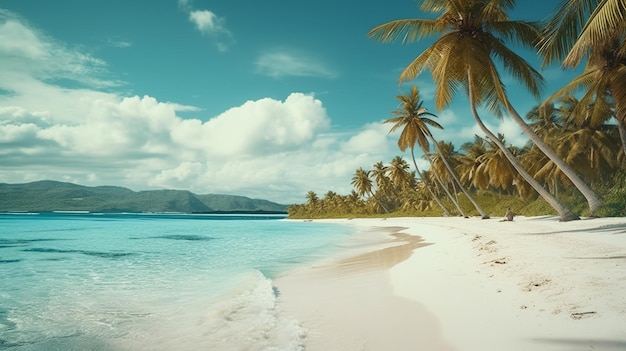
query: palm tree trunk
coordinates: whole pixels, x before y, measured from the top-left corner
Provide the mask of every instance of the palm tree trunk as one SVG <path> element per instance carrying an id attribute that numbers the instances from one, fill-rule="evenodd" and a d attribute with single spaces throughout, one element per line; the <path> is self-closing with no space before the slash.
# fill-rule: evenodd
<path id="1" fill-rule="evenodd" d="M 374 192 L 370 191 L 370 195 L 376 202 L 377 203 L 382 207 L 386 214 L 389 214 L 389 211 L 379 199 L 375 196 Z"/>
<path id="2" fill-rule="evenodd" d="M 547 191 L 523 168 L 519 162 L 506 146 L 486 127 L 477 113 L 472 89 L 473 83 L 471 72 L 468 71 L 468 91 L 471 110 L 474 118 L 480 129 L 486 134 L 489 139 L 497 145 L 511 164 L 519 173 L 539 194 L 551 206 L 559 213 L 560 221 L 568 221 L 581 219 L 579 217 L 561 203 Z"/>
<path id="3" fill-rule="evenodd" d="M 622 144 L 623 149 L 625 154 L 626 154 L 626 127 L 624 121 L 618 119 L 618 128 L 620 137 Z"/>
<path id="4" fill-rule="evenodd" d="M 453 197 L 448 188 L 443 182 L 438 174 L 434 169 L 432 160 L 426 155 L 425 155 L 427 159 L 428 160 L 433 174 L 435 178 L 438 183 L 442 188 L 443 189 L 450 200 L 454 205 L 461 216 L 465 218 L 467 217 L 461 208 L 458 201 Z"/>
<path id="5" fill-rule="evenodd" d="M 566 175 L 587 200 L 591 214 L 593 215 L 599 208 L 602 204 L 602 199 L 589 185 L 584 182 L 580 176 L 543 141 L 523 120 L 512 106 L 508 100 L 506 102 L 507 108 L 513 119 L 520 127 L 522 130 L 539 149 Z"/>
<path id="6" fill-rule="evenodd" d="M 415 149 L 411 148 L 411 154 L 414 165 L 416 169 L 416 171 L 420 176 L 425 186 L 433 198 L 434 200 L 440 207 L 443 211 L 444 212 L 444 216 L 450 216 L 450 214 L 446 207 L 443 205 L 434 192 L 428 183 L 426 178 L 423 174 L 420 169 L 417 165 L 414 155 L 414 150 Z"/>
<path id="7" fill-rule="evenodd" d="M 610 90 L 613 98 L 615 102 L 615 119 L 617 120 L 620 137 L 625 155 L 626 157 L 626 91 L 622 89 L 623 79 L 615 79 L 610 86 Z M 622 72 L 622 78 L 624 75 Z"/>
<path id="8" fill-rule="evenodd" d="M 452 177 L 455 183 L 459 186 L 461 190 L 464 194 L 469 200 L 480 214 L 483 219 L 489 219 L 490 217 L 475 201 L 470 195 L 469 193 L 461 183 L 459 178 L 452 168 L 447 160 L 444 156 L 436 140 L 431 135 L 430 138 L 434 144 L 437 151 L 448 171 Z"/>

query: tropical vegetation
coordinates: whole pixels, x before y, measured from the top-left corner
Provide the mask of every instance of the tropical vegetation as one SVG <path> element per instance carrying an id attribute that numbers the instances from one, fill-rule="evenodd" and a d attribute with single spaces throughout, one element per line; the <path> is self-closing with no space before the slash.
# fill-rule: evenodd
<path id="1" fill-rule="evenodd" d="M 434 140 L 429 128 L 443 128 L 423 106 L 415 86 L 408 95 L 399 96 L 400 106 L 385 123 L 393 123 L 392 131 L 401 129 L 398 145 L 401 151 L 410 149 L 414 172 L 401 157 L 394 158 L 389 165 L 377 161 L 371 170 L 360 168 L 353 179 L 354 191 L 348 197 L 330 193 L 321 199 L 289 207 L 291 217 L 379 215 L 478 215 L 488 219 L 488 213 L 504 212 L 497 207 L 513 201 L 518 213 L 558 215 L 562 221 L 578 219 L 580 215 L 596 216 L 626 214 L 626 53 L 626 5 L 623 0 L 570 0 L 562 2 L 552 18 L 543 24 L 510 19 L 509 12 L 514 8 L 515 0 L 421 0 L 420 11 L 434 15 L 429 18 L 395 20 L 375 27 L 368 33 L 371 38 L 383 42 L 415 42 L 431 36 L 437 36 L 434 42 L 409 63 L 399 77 L 399 83 L 410 81 L 429 70 L 436 85 L 434 104 L 438 111 L 449 105 L 457 93 L 465 92 L 469 98 L 468 110 L 486 138 L 476 135 L 474 141 L 463 144 L 457 151 L 452 143 Z M 584 64 L 582 73 L 522 117 L 511 103 L 501 78 L 502 72 L 506 72 L 528 90 L 532 96 L 539 97 L 543 76 L 513 50 L 519 46 L 538 51 L 546 66 L 558 62 L 567 69 Z M 528 137 L 528 144 L 522 147 L 508 146 L 503 135 L 497 135 L 487 128 L 478 112 L 479 107 L 499 118 L 511 117 Z M 431 167 L 426 171 L 419 169 L 413 153 L 416 143 Z"/>

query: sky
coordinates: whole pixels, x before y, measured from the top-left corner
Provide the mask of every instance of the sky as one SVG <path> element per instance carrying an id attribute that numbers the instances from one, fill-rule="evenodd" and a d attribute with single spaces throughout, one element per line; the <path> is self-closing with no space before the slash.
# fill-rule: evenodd
<path id="1" fill-rule="evenodd" d="M 123 186 L 133 190 L 170 189 L 188 190 L 200 194 L 230 194 L 265 199 L 285 204 L 306 202 L 306 192 L 348 194 L 352 189 L 350 182 L 357 168 L 371 169 L 374 162 L 387 162 L 399 155 L 410 161 L 410 151 L 402 152 L 397 147 L 398 133 L 388 134 L 391 124 L 382 124 L 398 106 L 397 95 L 407 94 L 413 84 L 417 86 L 425 106 L 445 129 L 432 131 L 437 139 L 455 143 L 456 148 L 482 134 L 474 123 L 464 95 L 458 93 L 453 104 L 438 112 L 433 103 L 434 86 L 428 73 L 399 86 L 398 74 L 428 45 L 428 40 L 410 44 L 382 44 L 366 37 L 369 30 L 380 24 L 399 18 L 425 18 L 414 0 L 365 1 L 349 0 L 287 1 L 115 0 L 99 1 L 65 0 L 1 0 L 0 5 L 0 183 L 21 183 L 49 179 L 91 186 L 108 185 Z M 543 68 L 531 52 L 519 51 L 546 79 L 542 97 L 547 97 L 572 76 L 557 66 Z M 560 0 L 536 2 L 519 1 L 512 19 L 540 20 L 550 14 Z M 483 113 L 485 121 L 492 131 L 504 133 L 509 143 L 522 146 L 527 140 L 508 116 L 500 120 Z M 508 76 L 503 77 L 514 106 L 523 115 L 539 101 L 518 86 Z M 427 161 L 419 160 L 421 166 L 428 169 Z"/>

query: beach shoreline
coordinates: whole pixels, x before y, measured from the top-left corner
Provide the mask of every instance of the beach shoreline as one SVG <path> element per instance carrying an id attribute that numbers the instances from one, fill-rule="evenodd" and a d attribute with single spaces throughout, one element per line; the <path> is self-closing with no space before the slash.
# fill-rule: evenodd
<path id="1" fill-rule="evenodd" d="M 556 217 L 518 217 L 512 221 L 455 218 L 332 219 L 319 221 L 355 226 L 360 230 L 375 230 L 389 239 L 387 246 L 372 246 L 367 254 L 355 255 L 351 260 L 339 260 L 309 267 L 276 279 L 274 283 L 280 293 L 279 304 L 285 313 L 294 315 L 307 331 L 306 350 L 566 350 L 626 350 L 626 247 L 626 218 L 600 218 L 560 223 Z M 372 257 L 379 261 L 372 267 Z"/>

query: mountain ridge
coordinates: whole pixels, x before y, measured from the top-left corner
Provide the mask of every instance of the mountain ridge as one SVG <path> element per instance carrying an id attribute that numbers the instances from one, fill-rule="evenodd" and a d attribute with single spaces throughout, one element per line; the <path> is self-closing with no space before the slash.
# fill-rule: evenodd
<path id="1" fill-rule="evenodd" d="M 254 199 L 238 195 L 210 194 L 196 194 L 186 190 L 175 190 L 169 189 L 134 191 L 124 187 L 107 185 L 90 187 L 72 183 L 49 180 L 42 180 L 33 182 L 12 184 L 6 183 L 0 183 L 0 212 L 39 212 L 62 211 L 117 212 L 165 212 L 200 213 L 286 213 L 287 205 L 277 203 L 262 199 Z"/>

